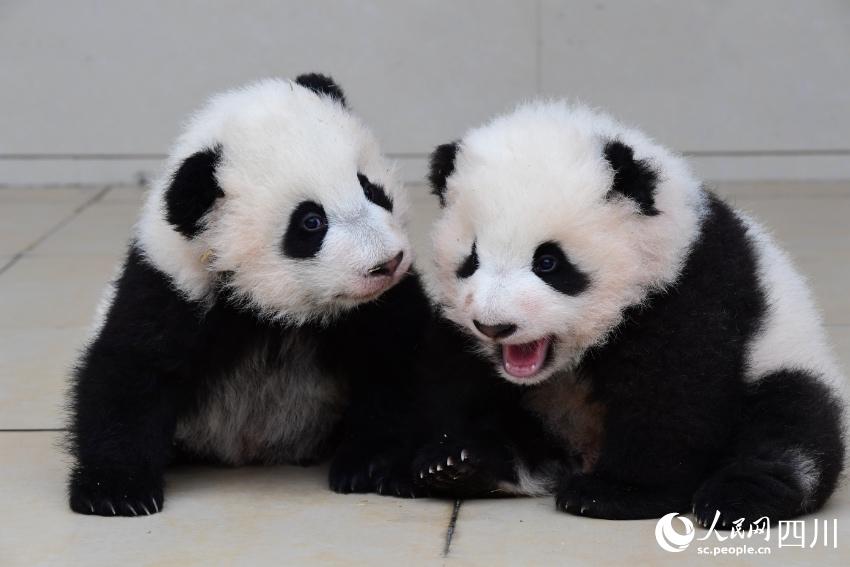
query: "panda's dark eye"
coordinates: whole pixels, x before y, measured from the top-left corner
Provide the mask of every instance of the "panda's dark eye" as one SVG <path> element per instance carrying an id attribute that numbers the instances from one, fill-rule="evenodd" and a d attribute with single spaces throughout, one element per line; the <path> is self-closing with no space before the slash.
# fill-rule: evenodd
<path id="1" fill-rule="evenodd" d="M 556 270 L 558 266 L 558 259 L 552 255 L 547 254 L 535 258 L 533 268 L 534 271 L 539 274 L 545 274 L 550 273 Z"/>
<path id="2" fill-rule="evenodd" d="M 328 231 L 328 219 L 323 207 L 314 201 L 304 201 L 298 204 L 290 216 L 282 244 L 282 248 L 285 255 L 292 258 L 304 259 L 315 257 L 321 248 L 325 237 Z"/>
<path id="3" fill-rule="evenodd" d="M 325 226 L 326 223 L 324 218 L 317 213 L 313 212 L 310 212 L 303 217 L 301 224 L 303 229 L 309 232 L 314 232 L 322 230 Z"/>
<path id="4" fill-rule="evenodd" d="M 568 259 L 558 243 L 549 241 L 539 245 L 535 251 L 532 264 L 532 272 L 544 282 L 557 291 L 569 295 L 576 295 L 584 291 L 590 285 L 590 278 Z"/>

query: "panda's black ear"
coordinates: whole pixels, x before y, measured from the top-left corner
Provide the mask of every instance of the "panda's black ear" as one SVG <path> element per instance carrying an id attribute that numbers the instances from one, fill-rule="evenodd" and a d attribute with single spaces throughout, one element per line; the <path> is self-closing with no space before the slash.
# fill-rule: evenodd
<path id="1" fill-rule="evenodd" d="M 459 147 L 459 142 L 451 142 L 437 147 L 432 153 L 430 157 L 430 165 L 428 178 L 432 189 L 432 193 L 438 197 L 441 207 L 445 207 L 446 201 L 445 197 L 447 178 L 454 172 L 455 166 L 455 161 Z"/>
<path id="2" fill-rule="evenodd" d="M 300 74 L 295 80 L 296 83 L 313 91 L 318 94 L 328 96 L 340 102 L 343 106 L 347 108 L 347 102 L 343 91 L 339 85 L 329 76 L 317 73 Z"/>
<path id="3" fill-rule="evenodd" d="M 604 150 L 604 156 L 613 170 L 614 176 L 612 186 L 608 193 L 609 197 L 621 195 L 631 199 L 637 203 L 642 214 L 650 216 L 656 215 L 660 212 L 655 208 L 655 192 L 658 175 L 646 160 L 635 160 L 633 151 L 631 147 L 614 139 L 606 144 Z"/>
<path id="4" fill-rule="evenodd" d="M 210 210 L 217 198 L 224 196 L 224 193 L 218 184 L 215 176 L 216 170 L 221 158 L 221 145 L 216 147 L 195 153 L 184 161 L 174 174 L 164 196 L 166 219 L 179 232 L 188 238 L 194 237 L 202 228 L 199 224 L 200 219 Z"/>

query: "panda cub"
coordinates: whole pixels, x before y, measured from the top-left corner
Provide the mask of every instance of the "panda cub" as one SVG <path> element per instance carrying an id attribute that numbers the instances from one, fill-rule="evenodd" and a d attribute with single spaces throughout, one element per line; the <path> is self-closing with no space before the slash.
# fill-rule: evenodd
<path id="1" fill-rule="evenodd" d="M 342 91 L 330 78 L 313 74 L 290 80 L 267 80 L 214 97 L 191 121 L 172 152 L 165 177 L 150 191 L 120 274 L 104 300 L 102 321 L 74 370 L 71 400 L 71 449 L 75 460 L 70 479 L 70 507 L 78 513 L 130 517 L 158 512 L 163 508 L 163 470 L 173 459 L 203 460 L 233 465 L 253 463 L 311 463 L 328 455 L 338 437 L 337 430 L 353 393 L 390 373 L 412 343 L 421 294 L 416 278 L 402 279 L 411 265 L 411 250 L 404 230 L 405 198 L 373 135 L 347 108 Z"/>
<path id="2" fill-rule="evenodd" d="M 492 483 L 491 489 L 524 493 L 556 492 L 557 508 L 575 514 L 614 519 L 646 518 L 693 510 L 700 523 L 729 527 L 736 518 L 780 520 L 820 508 L 834 489 L 844 462 L 844 385 L 806 282 L 763 228 L 700 185 L 683 160 L 642 135 L 593 110 L 556 102 L 529 104 L 468 133 L 461 141 L 438 147 L 432 157 L 431 182 L 443 208 L 434 229 L 435 269 L 426 279 L 429 292 L 447 317 L 477 341 L 479 351 L 505 381 L 524 386 L 520 404 L 541 420 L 552 440 L 566 449 L 565 466 L 531 465 L 505 442 L 503 451 L 470 465 L 477 448 L 468 442 L 464 454 L 430 455 L 431 464 L 418 474 L 444 488 L 476 474 L 476 470 L 514 462 L 512 474 Z"/>

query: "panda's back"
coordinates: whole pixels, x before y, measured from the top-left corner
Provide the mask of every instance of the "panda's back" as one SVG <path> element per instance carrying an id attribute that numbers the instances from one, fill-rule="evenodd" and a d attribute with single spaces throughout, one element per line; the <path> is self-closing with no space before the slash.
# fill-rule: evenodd
<path id="1" fill-rule="evenodd" d="M 831 351 L 823 323 L 806 280 L 795 267 L 789 257 L 778 245 L 764 227 L 747 215 L 739 211 L 734 211 L 746 228 L 746 237 L 754 252 L 756 263 L 756 274 L 764 299 L 764 310 L 758 331 L 752 338 L 747 351 L 745 379 L 749 382 L 756 382 L 768 375 L 788 370 L 803 371 L 823 382 L 834 391 L 841 392 L 845 389 L 845 382 Z"/>
<path id="2" fill-rule="evenodd" d="M 285 328 L 246 317 L 215 319 L 210 346 L 210 362 L 202 365 L 204 376 L 194 376 L 205 385 L 197 389 L 188 409 L 178 420 L 175 439 L 178 446 L 191 455 L 231 465 L 313 462 L 326 456 L 337 424 L 346 405 L 347 385 L 343 377 L 333 373 L 319 361 L 319 335 L 309 327 Z"/>

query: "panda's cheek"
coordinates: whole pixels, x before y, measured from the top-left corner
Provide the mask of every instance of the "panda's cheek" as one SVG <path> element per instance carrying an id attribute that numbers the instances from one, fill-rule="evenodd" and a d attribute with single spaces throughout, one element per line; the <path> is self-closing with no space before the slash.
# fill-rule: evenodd
<path id="1" fill-rule="evenodd" d="M 464 310 L 469 310 L 473 302 L 474 298 L 474 296 L 472 292 L 466 292 L 464 295 L 462 304 Z"/>

